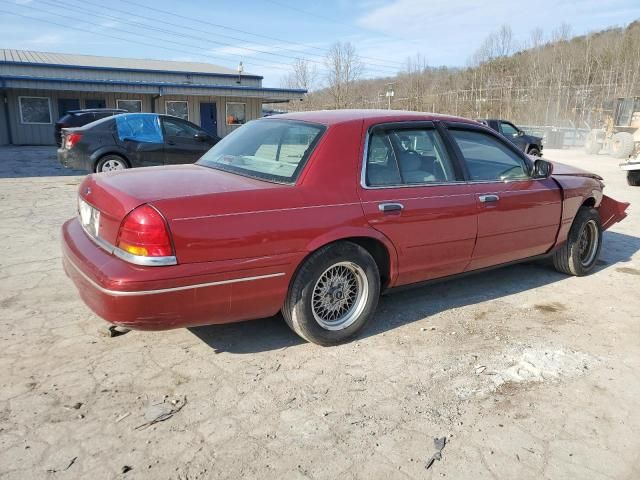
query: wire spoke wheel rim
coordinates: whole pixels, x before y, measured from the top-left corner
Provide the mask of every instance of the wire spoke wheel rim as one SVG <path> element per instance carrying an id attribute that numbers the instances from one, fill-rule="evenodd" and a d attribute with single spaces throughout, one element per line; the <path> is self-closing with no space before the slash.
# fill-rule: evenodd
<path id="1" fill-rule="evenodd" d="M 583 267 L 589 267 L 595 260 L 596 254 L 598 250 L 599 240 L 598 228 L 595 221 L 591 220 L 585 223 L 580 232 L 578 239 L 578 247 L 579 259 Z"/>
<path id="2" fill-rule="evenodd" d="M 311 300 L 311 308 L 315 320 L 322 328 L 333 331 L 346 329 L 360 317 L 366 306 L 369 295 L 368 283 L 365 271 L 355 263 L 346 261 L 334 264 L 327 268 L 319 277 L 312 291 Z"/>

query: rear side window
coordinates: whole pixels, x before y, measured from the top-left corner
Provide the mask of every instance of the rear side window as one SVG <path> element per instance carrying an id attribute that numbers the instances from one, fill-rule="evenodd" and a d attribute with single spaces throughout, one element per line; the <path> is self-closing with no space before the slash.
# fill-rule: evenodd
<path id="1" fill-rule="evenodd" d="M 370 135 L 367 157 L 366 178 L 368 186 L 417 185 L 452 182 L 456 180 L 454 168 L 438 133 L 434 128 L 418 128 L 414 129 L 379 130 Z"/>
<path id="2" fill-rule="evenodd" d="M 163 138 L 159 116 L 151 114 L 138 114 L 134 115 L 120 115 L 115 117 L 116 125 L 118 136 L 121 141 L 130 140 L 145 143 L 163 143 Z"/>
<path id="3" fill-rule="evenodd" d="M 460 149 L 467 167 L 471 180 L 480 181 L 503 181 L 529 178 L 527 166 L 522 158 L 497 139 L 486 133 L 473 130 L 448 130 Z"/>

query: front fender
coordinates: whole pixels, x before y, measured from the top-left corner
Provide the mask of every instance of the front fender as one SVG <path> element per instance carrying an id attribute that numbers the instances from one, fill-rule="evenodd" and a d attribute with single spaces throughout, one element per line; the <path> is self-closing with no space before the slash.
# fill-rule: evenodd
<path id="1" fill-rule="evenodd" d="M 398 255 L 395 247 L 388 237 L 373 228 L 365 226 L 361 227 L 357 226 L 345 226 L 327 232 L 315 238 L 307 244 L 305 250 L 310 253 L 326 245 L 340 240 L 344 240 L 357 237 L 362 238 L 371 238 L 377 240 L 385 246 L 389 256 L 389 285 L 393 285 L 396 280 L 398 272 Z"/>

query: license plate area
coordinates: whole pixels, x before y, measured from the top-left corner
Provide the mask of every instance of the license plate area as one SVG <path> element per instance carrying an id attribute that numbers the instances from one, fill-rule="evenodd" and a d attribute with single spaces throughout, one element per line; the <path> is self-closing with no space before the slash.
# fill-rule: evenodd
<path id="1" fill-rule="evenodd" d="M 98 238 L 99 227 L 100 223 L 100 212 L 96 209 L 87 203 L 80 199 L 79 200 L 78 204 L 79 216 L 80 222 L 83 227 L 89 234 L 95 238 Z"/>

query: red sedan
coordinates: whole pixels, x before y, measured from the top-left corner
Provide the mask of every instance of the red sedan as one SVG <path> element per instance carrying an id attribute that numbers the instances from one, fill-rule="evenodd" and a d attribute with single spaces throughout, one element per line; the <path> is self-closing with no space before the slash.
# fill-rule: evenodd
<path id="1" fill-rule="evenodd" d="M 460 118 L 418 113 L 367 110 L 311 112 L 281 115 L 250 122 L 222 140 L 194 165 L 155 167 L 89 175 L 79 187 L 79 215 L 63 225 L 64 266 L 86 304 L 101 317 L 117 325 L 146 331 L 232 322 L 271 316 L 280 311 L 293 330 L 309 341 L 325 345 L 341 342 L 357 333 L 374 314 L 380 291 L 550 255 L 558 271 L 581 276 L 593 270 L 602 245 L 602 231 L 624 218 L 627 205 L 603 196 L 600 176 L 540 159 L 534 162 L 504 138 L 477 122 Z"/>

